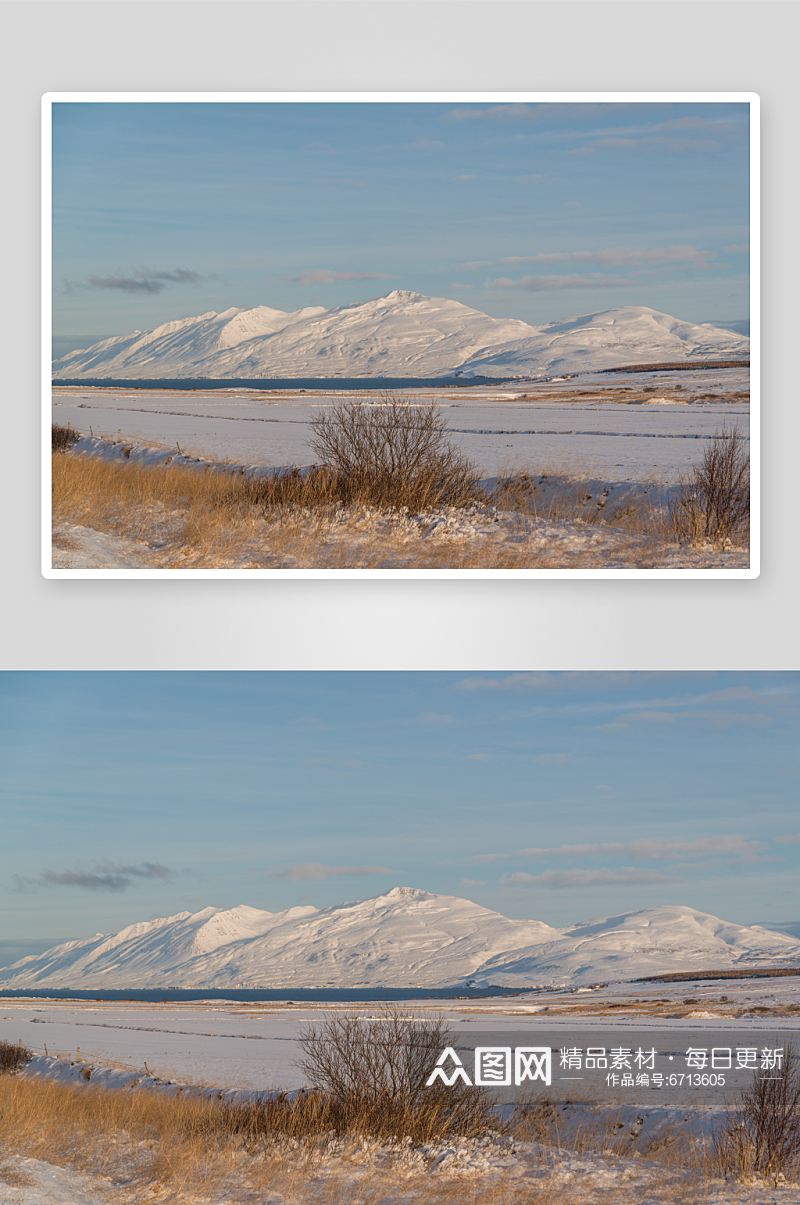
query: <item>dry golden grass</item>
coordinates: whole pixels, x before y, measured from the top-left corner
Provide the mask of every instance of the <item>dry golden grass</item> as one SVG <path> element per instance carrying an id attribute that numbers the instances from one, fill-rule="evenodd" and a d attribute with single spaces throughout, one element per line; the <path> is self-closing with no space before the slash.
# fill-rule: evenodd
<path id="1" fill-rule="evenodd" d="M 408 522 L 402 508 L 379 509 L 324 470 L 304 476 L 290 470 L 274 479 L 256 481 L 228 471 L 200 471 L 173 465 L 158 467 L 110 463 L 95 457 L 53 456 L 53 514 L 55 547 L 69 547 L 67 524 L 83 526 L 141 543 L 142 567 L 182 569 L 261 568 L 512 570 L 520 569 L 657 568 L 676 563 L 664 515 L 646 501 L 608 513 L 597 506 L 586 508 L 584 480 L 563 479 L 542 504 L 531 477 L 507 478 L 493 498 L 477 503 L 478 534 L 465 538 L 426 534 Z M 481 512 L 491 501 L 510 528 L 502 539 L 479 531 L 488 524 Z M 681 563 L 715 567 L 716 559 L 688 552 Z M 458 517 L 470 514 L 462 506 L 451 512 Z"/>
<path id="2" fill-rule="evenodd" d="M 98 1177 L 106 1186 L 109 1201 L 215 1202 L 227 1205 L 274 1201 L 284 1205 L 581 1205 L 602 1201 L 617 1205 L 651 1202 L 699 1205 L 721 1187 L 707 1177 L 714 1172 L 700 1148 L 681 1128 L 665 1129 L 649 1146 L 637 1142 L 637 1127 L 609 1109 L 577 1129 L 553 1105 L 540 1104 L 517 1118 L 513 1142 L 531 1144 L 533 1164 L 514 1158 L 511 1141 L 497 1146 L 497 1170 L 462 1170 L 437 1171 L 426 1148 L 321 1132 L 315 1121 L 308 1132 L 286 1133 L 287 1127 L 269 1130 L 247 1124 L 247 1113 L 232 1111 L 216 1100 L 146 1091 L 109 1092 L 90 1086 L 78 1088 L 6 1075 L 0 1078 L 0 1180 L 22 1186 L 26 1170 L 13 1165 L 18 1157 L 33 1158 Z M 612 1172 L 596 1180 L 592 1173 L 599 1155 Z M 738 1190 L 733 1186 L 725 1198 L 736 1202 Z M 459 1151 L 458 1140 L 438 1149 Z"/>
<path id="3" fill-rule="evenodd" d="M 419 1201 L 422 1205 L 457 1202 L 491 1205 L 498 1201 L 547 1202 L 551 1197 L 536 1186 L 513 1185 L 511 1195 L 490 1183 L 466 1182 L 431 1184 L 425 1162 L 408 1160 L 408 1148 L 383 1149 L 357 1139 L 336 1141 L 320 1134 L 302 1141 L 277 1134 L 270 1136 L 235 1131 L 222 1105 L 196 1098 L 172 1098 L 149 1092 L 112 1093 L 4 1076 L 0 1081 L 0 1141 L 5 1159 L 17 1155 L 71 1168 L 112 1182 L 124 1199 L 173 1201 L 208 1200 L 243 1202 L 273 1199 L 331 1205 L 335 1202 Z M 7 1166 L 3 1179 L 20 1183 L 25 1174 Z"/>

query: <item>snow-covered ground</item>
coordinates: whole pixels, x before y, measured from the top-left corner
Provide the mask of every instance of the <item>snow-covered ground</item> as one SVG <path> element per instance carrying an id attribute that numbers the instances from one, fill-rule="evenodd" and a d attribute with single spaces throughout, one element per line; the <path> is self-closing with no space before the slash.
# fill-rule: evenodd
<path id="1" fill-rule="evenodd" d="M 747 368 L 665 372 L 586 374 L 564 381 L 515 383 L 508 386 L 404 390 L 409 399 L 442 405 L 453 440 L 487 477 L 514 471 L 555 472 L 619 482 L 674 483 L 701 458 L 707 441 L 724 426 L 737 428 L 749 439 L 749 372 Z M 321 407 L 357 396 L 379 404 L 380 396 L 330 390 L 262 390 L 237 387 L 203 390 L 105 388 L 70 385 L 53 389 L 53 420 L 83 433 L 139 444 L 154 444 L 211 460 L 258 466 L 306 466 L 312 462 L 310 422 Z"/>
<path id="2" fill-rule="evenodd" d="M 484 386 L 421 387 L 403 394 L 414 404 L 442 406 L 451 438 L 480 470 L 487 491 L 501 480 L 527 474 L 535 486 L 535 513 L 513 502 L 466 511 L 443 507 L 424 514 L 398 516 L 350 509 L 325 516 L 325 538 L 299 529 L 292 547 L 287 547 L 285 524 L 275 535 L 264 518 L 245 539 L 239 534 L 208 559 L 203 551 L 176 549 L 174 537 L 181 514 L 137 514 L 136 531 L 96 531 L 80 522 L 63 522 L 56 531 L 51 566 L 57 570 L 178 571 L 395 570 L 562 571 L 631 570 L 748 571 L 749 548 L 685 547 L 645 533 L 651 514 L 662 515 L 671 496 L 721 430 L 735 428 L 749 441 L 749 369 L 742 368 L 596 373 L 569 378 Z M 77 384 L 53 389 L 53 420 L 82 434 L 69 454 L 143 465 L 163 464 L 242 471 L 254 475 L 291 466 L 307 469 L 313 462 L 311 421 L 324 407 L 356 398 L 381 406 L 381 393 L 309 389 L 169 389 L 95 388 Z M 442 544 L 461 547 L 444 553 Z"/>
<path id="3" fill-rule="evenodd" d="M 351 1004 L 266 1001 L 246 1004 L 223 998 L 195 1003 L 70 1001 L 34 997 L 0 997 L 0 1040 L 26 1045 L 38 1055 L 25 1073 L 84 1084 L 81 1068 L 93 1067 L 92 1082 L 116 1088 L 158 1079 L 246 1093 L 298 1089 L 306 1082 L 298 1067 L 297 1037 L 307 1024 L 319 1022 L 325 1014 L 344 1013 L 373 1017 L 387 1004 L 379 996 L 373 1003 Z M 611 984 L 588 993 L 549 991 L 506 998 L 428 999 L 388 1005 L 421 1017 L 446 1017 L 460 1044 L 523 1045 L 562 1047 L 636 1047 L 641 1044 L 678 1055 L 691 1046 L 751 1045 L 759 1049 L 785 1046 L 799 1030 L 800 976 L 786 978 Z M 678 1085 L 671 1095 L 685 1096 L 686 1104 L 728 1099 L 721 1087 L 696 1088 Z M 580 1085 L 555 1066 L 552 1095 L 562 1098 L 585 1095 L 583 1080 Z M 600 1083 L 601 1098 L 612 1101 L 632 1094 Z M 671 1092 L 650 1086 L 639 1095 L 663 1103 Z"/>
<path id="4" fill-rule="evenodd" d="M 643 1092 L 635 1102 L 620 1092 L 593 1098 L 578 1084 L 555 1083 L 542 1094 L 554 1107 L 549 1141 L 540 1132 L 517 1141 L 465 1140 L 403 1148 L 364 1143 L 356 1154 L 341 1141 L 267 1197 L 237 1191 L 235 1165 L 229 1177 L 229 1191 L 213 1196 L 216 1205 L 237 1201 L 269 1201 L 274 1205 L 302 1205 L 314 1201 L 362 1200 L 368 1186 L 378 1200 L 393 1204 L 459 1200 L 457 1189 L 554 1190 L 560 1201 L 583 1203 L 607 1198 L 621 1205 L 653 1205 L 700 1200 L 712 1205 L 800 1201 L 800 1186 L 699 1179 L 680 1164 L 691 1161 L 690 1144 L 703 1144 L 724 1115 L 731 1095 L 723 1091 Z M 236 1102 L 274 1087 L 297 1088 L 304 1082 L 295 1064 L 298 1032 L 306 1022 L 321 1020 L 321 1010 L 344 1009 L 371 1018 L 382 1005 L 244 1004 L 221 1000 L 192 1004 L 75 1002 L 3 998 L 0 1002 L 0 1040 L 25 1043 L 37 1053 L 21 1074 L 32 1079 L 69 1084 L 83 1092 L 98 1088 L 160 1092 L 175 1096 L 186 1091 L 221 1091 L 222 1099 Z M 422 1017 L 445 1014 L 461 1037 L 491 1035 L 499 1046 L 520 1041 L 553 1044 L 556 1066 L 559 1046 L 631 1046 L 637 1034 L 660 1051 L 733 1043 L 735 1034 L 753 1048 L 786 1046 L 798 1022 L 775 1014 L 798 1000 L 798 978 L 772 980 L 609 985 L 590 994 L 554 991 L 509 999 L 405 1002 L 398 1007 Z M 131 1192 L 120 1178 L 94 1176 L 17 1153 L 0 1159 L 0 1201 L 25 1205 L 104 1205 L 108 1200 L 141 1201 L 141 1187 Z M 173 1199 L 207 1204 L 211 1198 L 187 1193 Z M 672 1017 L 654 1016 L 652 1009 L 672 1008 Z M 739 1014 L 734 1021 L 720 1017 L 722 1007 Z M 593 1016 L 574 1016 L 582 1008 L 595 1009 Z"/>

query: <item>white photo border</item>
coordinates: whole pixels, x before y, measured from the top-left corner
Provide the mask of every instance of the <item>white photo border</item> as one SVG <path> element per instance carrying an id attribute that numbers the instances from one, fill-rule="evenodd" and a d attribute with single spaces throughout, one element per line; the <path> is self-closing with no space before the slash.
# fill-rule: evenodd
<path id="1" fill-rule="evenodd" d="M 761 377 L 760 264 L 760 96 L 752 92 L 447 92 L 49 92 L 42 97 L 41 135 L 41 574 L 46 579 L 328 579 L 606 579 L 754 579 L 760 576 L 761 481 L 760 466 L 760 381 Z M 339 569 L 53 569 L 52 564 L 52 466 L 50 433 L 52 404 L 52 106 L 59 103 L 148 104 L 191 103 L 316 103 L 490 103 L 494 104 L 587 103 L 747 103 L 750 111 L 750 290 L 751 388 L 750 421 L 751 476 L 750 563 L 748 568 L 712 569 Z"/>

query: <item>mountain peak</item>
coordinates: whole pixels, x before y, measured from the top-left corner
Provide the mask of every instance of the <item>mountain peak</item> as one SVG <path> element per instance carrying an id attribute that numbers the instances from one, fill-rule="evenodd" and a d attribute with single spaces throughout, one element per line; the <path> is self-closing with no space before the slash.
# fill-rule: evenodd
<path id="1" fill-rule="evenodd" d="M 404 301 L 431 300 L 430 298 L 417 292 L 395 289 L 388 293 L 378 300 L 398 302 Z"/>
<path id="2" fill-rule="evenodd" d="M 379 898 L 395 900 L 426 900 L 435 898 L 435 896 L 421 889 L 404 886 L 398 886 L 389 890 L 384 896 Z"/>

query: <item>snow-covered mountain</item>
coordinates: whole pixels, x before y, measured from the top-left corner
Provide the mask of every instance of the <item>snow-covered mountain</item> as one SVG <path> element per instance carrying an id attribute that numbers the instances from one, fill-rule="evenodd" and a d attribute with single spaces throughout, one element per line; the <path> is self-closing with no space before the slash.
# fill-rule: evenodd
<path id="1" fill-rule="evenodd" d="M 224 988 L 246 987 L 273 988 L 440 987 L 462 983 L 514 987 L 590 983 L 679 970 L 723 969 L 734 966 L 800 966 L 800 940 L 755 926 L 741 927 L 686 907 L 667 906 L 586 922 L 562 930 L 531 920 L 512 920 L 467 900 L 399 886 L 379 897 L 318 910 L 309 906 L 272 914 L 242 905 L 229 910 L 214 909 L 136 924 L 117 933 L 66 943 L 41 954 L 22 959 L 0 973 L 3 988 Z"/>
<path id="2" fill-rule="evenodd" d="M 551 323 L 536 329 L 535 333 L 492 352 L 478 354 L 461 366 L 462 373 L 472 372 L 477 375 L 527 377 L 542 374 L 590 372 L 632 364 L 749 357 L 749 338 L 707 324 L 695 325 L 646 307 L 631 306 Z"/>
<path id="3" fill-rule="evenodd" d="M 262 306 L 251 310 L 233 309 L 169 322 L 149 332 L 119 336 L 73 352 L 53 362 L 53 375 L 59 379 L 102 378 L 131 379 L 201 377 L 214 379 L 375 377 L 432 377 L 462 374 L 507 378 L 594 370 L 632 363 L 718 358 L 746 358 L 749 354 L 749 339 L 712 326 L 687 323 L 645 307 L 625 307 L 535 327 L 516 319 L 496 319 L 456 301 L 396 290 L 376 300 L 325 310 L 318 306 L 287 313 Z"/>
<path id="4" fill-rule="evenodd" d="M 556 939 L 489 960 L 473 978 L 477 987 L 490 985 L 516 987 L 565 983 L 574 984 L 622 980 L 679 971 L 722 969 L 735 966 L 800 966 L 800 940 L 755 926 L 743 927 L 684 906 L 662 906 L 657 908 L 579 923 L 563 931 Z"/>
<path id="5" fill-rule="evenodd" d="M 324 307 L 310 307 L 291 313 L 260 306 L 250 310 L 234 307 L 219 313 L 209 312 L 199 316 L 170 321 L 148 332 L 136 331 L 99 342 L 84 350 L 77 350 L 54 362 L 53 373 L 57 376 L 98 376 L 146 378 L 151 377 L 175 377 L 198 375 L 198 366 L 218 353 L 224 354 L 243 343 L 266 338 L 292 325 L 324 312 Z"/>

